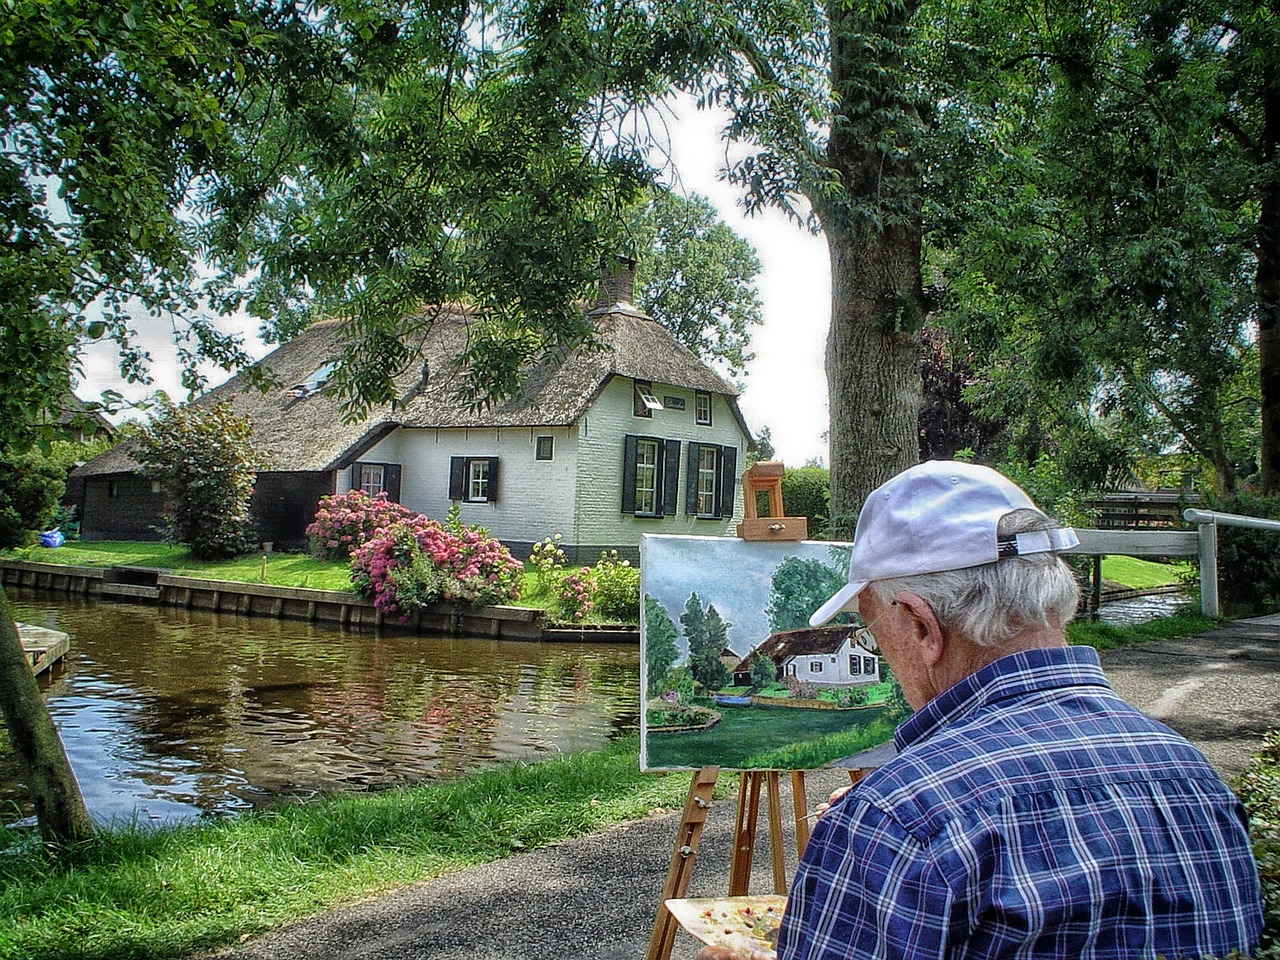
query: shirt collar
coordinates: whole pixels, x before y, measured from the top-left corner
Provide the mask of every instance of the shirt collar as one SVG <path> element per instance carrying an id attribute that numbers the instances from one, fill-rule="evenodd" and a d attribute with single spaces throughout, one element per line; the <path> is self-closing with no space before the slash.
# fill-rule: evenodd
<path id="1" fill-rule="evenodd" d="M 1032 692 L 1070 686 L 1091 685 L 1110 687 L 1102 672 L 1097 651 L 1087 645 L 1028 650 L 1008 655 L 989 664 L 954 685 L 933 699 L 899 726 L 894 737 L 896 747 L 900 751 L 931 736 L 940 729 L 973 711 L 1004 699 Z"/>

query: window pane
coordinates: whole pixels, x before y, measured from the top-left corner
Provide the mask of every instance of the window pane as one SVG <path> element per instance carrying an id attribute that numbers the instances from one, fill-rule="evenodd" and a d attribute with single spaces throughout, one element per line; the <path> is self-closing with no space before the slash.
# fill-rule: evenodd
<path id="1" fill-rule="evenodd" d="M 361 465 L 360 480 L 360 489 L 365 493 L 371 496 L 375 496 L 385 491 L 385 471 L 382 465 L 367 465 Z"/>
<path id="2" fill-rule="evenodd" d="M 537 436 L 536 443 L 535 459 L 541 461 L 549 461 L 553 459 L 554 443 L 554 436 Z"/>
<path id="3" fill-rule="evenodd" d="M 473 501 L 486 501 L 488 497 L 488 477 L 489 463 L 487 459 L 473 459 L 468 462 L 468 472 L 469 478 L 467 499 Z"/>
<path id="4" fill-rule="evenodd" d="M 697 511 L 699 516 L 711 516 L 715 514 L 716 494 L 716 484 L 718 473 L 716 466 L 716 449 L 712 447 L 700 447 L 699 452 L 699 458 L 697 468 Z"/>
<path id="5" fill-rule="evenodd" d="M 637 444 L 636 461 L 636 512 L 642 514 L 652 514 L 656 512 L 656 497 L 658 477 L 658 442 L 653 440 L 639 440 Z"/>
<path id="6" fill-rule="evenodd" d="M 703 425 L 710 425 L 712 422 L 711 397 L 710 393 L 698 392 L 695 395 L 695 418 L 697 423 Z"/>

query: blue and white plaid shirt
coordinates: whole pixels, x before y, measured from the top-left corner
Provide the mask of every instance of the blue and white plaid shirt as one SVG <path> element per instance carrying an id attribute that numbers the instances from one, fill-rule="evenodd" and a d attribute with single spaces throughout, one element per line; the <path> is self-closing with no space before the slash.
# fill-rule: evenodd
<path id="1" fill-rule="evenodd" d="M 1112 692 L 1091 647 L 1066 647 L 1013 654 L 989 665 L 934 699 L 898 728 L 898 757 L 865 778 L 817 822 L 795 880 L 779 940 L 779 960 L 835 960 L 839 958 L 1125 958 L 1221 956 L 1254 950 L 1261 925 L 1260 891 L 1241 806 L 1198 751 L 1177 734 L 1131 707 Z"/>

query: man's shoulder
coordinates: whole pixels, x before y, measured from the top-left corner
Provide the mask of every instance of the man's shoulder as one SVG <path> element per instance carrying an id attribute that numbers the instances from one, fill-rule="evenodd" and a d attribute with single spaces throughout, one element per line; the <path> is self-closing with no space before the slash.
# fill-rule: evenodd
<path id="1" fill-rule="evenodd" d="M 979 709 L 907 748 L 860 783 L 858 795 L 899 822 L 904 830 L 923 841 L 959 817 L 1010 802 L 1011 798 L 1086 788 L 1105 791 L 1122 784 L 1161 784 L 1160 789 L 1180 790 L 1195 780 L 1195 789 L 1231 795 L 1201 754 L 1185 738 L 1113 696 L 1089 692 L 1085 694 L 1030 697 L 1024 702 Z"/>

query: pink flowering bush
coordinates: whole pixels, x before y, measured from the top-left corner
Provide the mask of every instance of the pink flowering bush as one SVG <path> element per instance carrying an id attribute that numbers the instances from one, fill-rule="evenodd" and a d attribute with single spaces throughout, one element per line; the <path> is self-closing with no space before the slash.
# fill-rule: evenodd
<path id="1" fill-rule="evenodd" d="M 579 570 L 566 573 L 562 576 L 557 589 L 556 602 L 556 613 L 559 620 L 581 622 L 592 608 L 593 604 L 592 598 L 595 588 L 591 568 L 583 567 Z"/>
<path id="2" fill-rule="evenodd" d="M 408 520 L 414 514 L 402 505 L 389 499 L 384 492 L 372 497 L 357 488 L 347 493 L 322 497 L 313 521 L 306 529 L 312 556 L 321 559 L 346 560 L 378 531 Z"/>
<path id="3" fill-rule="evenodd" d="M 410 611 L 438 602 L 465 602 L 475 604 L 497 604 L 519 599 L 522 564 L 513 558 L 507 548 L 481 528 L 451 522 L 447 526 L 429 518 L 418 515 L 379 530 L 351 555 L 352 579 L 361 592 L 373 598 L 376 609 L 386 614 L 406 617 Z"/>

